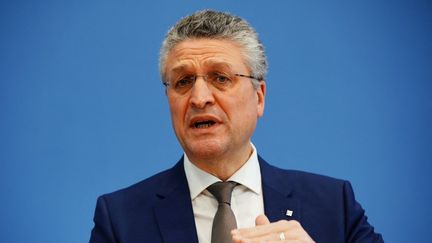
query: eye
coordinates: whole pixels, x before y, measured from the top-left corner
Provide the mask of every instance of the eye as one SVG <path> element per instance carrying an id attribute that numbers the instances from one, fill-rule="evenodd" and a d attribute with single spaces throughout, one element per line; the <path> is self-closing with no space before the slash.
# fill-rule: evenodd
<path id="1" fill-rule="evenodd" d="M 175 88 L 183 88 L 188 87 L 192 85 L 195 79 L 193 76 L 186 76 L 188 77 L 184 77 L 180 79 L 175 82 Z"/>
<path id="2" fill-rule="evenodd" d="M 229 81 L 229 77 L 228 79 L 227 77 L 222 75 L 218 75 L 216 80 L 220 83 L 227 83 L 225 82 Z"/>
<path id="3" fill-rule="evenodd" d="M 210 79 L 215 83 L 220 85 L 224 85 L 230 83 L 231 81 L 232 80 L 228 77 L 229 76 L 224 74 L 218 73 L 213 73 L 209 75 Z"/>

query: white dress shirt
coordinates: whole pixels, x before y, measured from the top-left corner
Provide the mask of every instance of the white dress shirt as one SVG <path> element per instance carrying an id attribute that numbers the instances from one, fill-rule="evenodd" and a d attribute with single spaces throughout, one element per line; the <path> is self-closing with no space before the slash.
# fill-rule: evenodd
<path id="1" fill-rule="evenodd" d="M 252 143 L 253 153 L 245 164 L 227 180 L 239 183 L 234 189 L 232 195 L 231 206 L 237 221 L 237 227 L 242 228 L 255 226 L 255 220 L 257 216 L 264 213 L 264 208 L 261 181 L 261 176 L 257 153 L 255 146 Z M 184 153 L 184 167 L 189 187 L 199 243 L 210 243 L 213 220 L 217 210 L 218 204 L 216 198 L 205 188 L 216 182 L 221 180 L 195 166 Z"/>

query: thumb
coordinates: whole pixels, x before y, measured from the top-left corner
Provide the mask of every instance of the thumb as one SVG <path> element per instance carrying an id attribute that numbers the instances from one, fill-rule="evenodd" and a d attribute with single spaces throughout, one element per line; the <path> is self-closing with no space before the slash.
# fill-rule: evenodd
<path id="1" fill-rule="evenodd" d="M 264 215 L 260 215 L 256 218 L 255 222 L 256 226 L 261 225 L 271 224 L 270 223 L 270 222 L 268 218 Z"/>

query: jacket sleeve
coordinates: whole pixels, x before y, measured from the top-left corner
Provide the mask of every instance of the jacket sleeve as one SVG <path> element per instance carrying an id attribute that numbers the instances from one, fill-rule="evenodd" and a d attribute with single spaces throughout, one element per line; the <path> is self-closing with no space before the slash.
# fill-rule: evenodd
<path id="1" fill-rule="evenodd" d="M 345 215 L 345 227 L 346 242 L 355 243 L 384 243 L 383 239 L 381 235 L 375 232 L 373 226 L 370 225 L 367 220 L 367 216 L 365 215 L 365 211 L 355 199 L 352 187 L 350 183 L 346 181 L 344 184 L 344 197 Z"/>
<path id="2" fill-rule="evenodd" d="M 113 229 L 109 211 L 107 203 L 105 198 L 102 196 L 98 198 L 94 218 L 94 227 L 92 231 L 89 243 L 118 243 L 115 236 Z"/>

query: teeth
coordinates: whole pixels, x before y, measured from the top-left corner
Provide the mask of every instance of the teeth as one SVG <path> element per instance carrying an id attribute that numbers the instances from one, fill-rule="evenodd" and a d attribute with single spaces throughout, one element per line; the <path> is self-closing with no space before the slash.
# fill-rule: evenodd
<path id="1" fill-rule="evenodd" d="M 210 127 L 210 124 L 208 123 L 203 123 L 205 124 L 201 124 L 197 125 L 197 128 L 206 128 Z"/>
<path id="2" fill-rule="evenodd" d="M 197 122 L 195 125 L 196 128 L 207 128 L 213 125 L 214 123 L 213 121 L 210 121 L 206 122 Z"/>

